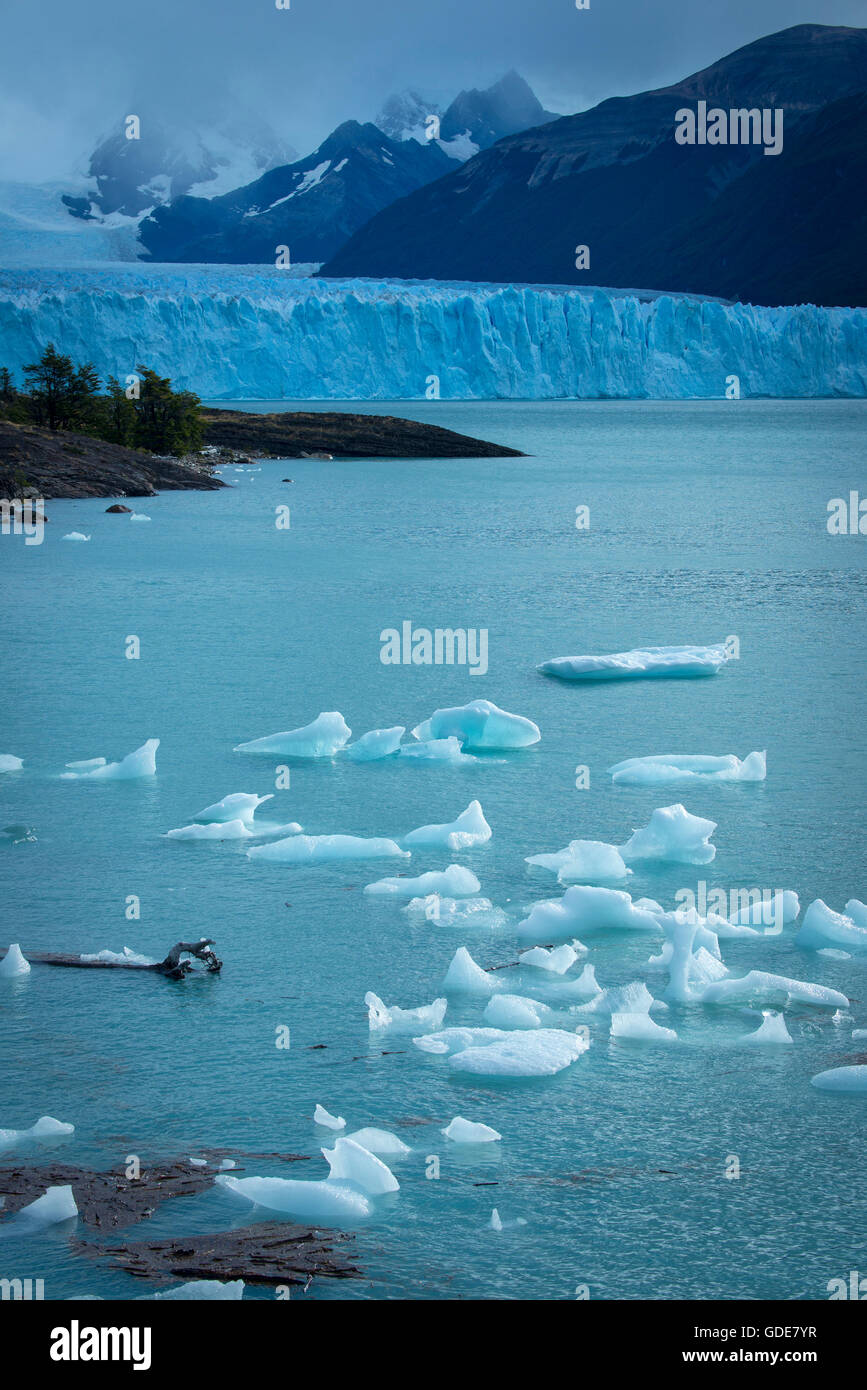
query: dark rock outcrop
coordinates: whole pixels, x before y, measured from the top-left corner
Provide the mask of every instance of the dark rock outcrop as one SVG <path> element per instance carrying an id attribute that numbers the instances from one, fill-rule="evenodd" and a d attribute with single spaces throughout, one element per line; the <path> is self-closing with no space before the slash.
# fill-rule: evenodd
<path id="1" fill-rule="evenodd" d="M 306 455 L 327 453 L 339 458 L 390 458 L 511 457 L 522 456 L 518 450 L 469 437 L 444 428 L 397 417 L 337 412 L 287 412 L 267 414 L 208 409 L 202 412 L 205 423 L 204 435 L 207 444 L 241 450 L 259 457 L 282 458 L 300 458 Z"/>
<path id="2" fill-rule="evenodd" d="M 194 489 L 211 490 L 225 486 L 204 464 L 194 466 L 72 432 L 47 430 L 0 420 L 0 497 L 11 498 L 25 496 L 61 498 L 99 497 L 148 497 L 160 490 Z"/>

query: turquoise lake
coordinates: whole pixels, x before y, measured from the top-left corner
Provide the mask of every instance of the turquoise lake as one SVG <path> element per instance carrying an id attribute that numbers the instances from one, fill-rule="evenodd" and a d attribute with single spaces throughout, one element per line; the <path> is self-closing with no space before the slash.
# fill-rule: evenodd
<path id="1" fill-rule="evenodd" d="M 718 823 L 713 864 L 637 867 L 627 890 L 671 906 L 680 887 L 794 888 L 803 908 L 820 896 L 836 911 L 864 891 L 866 537 L 828 534 L 827 502 L 866 487 L 864 402 L 353 403 L 345 408 L 419 418 L 524 450 L 529 457 L 484 460 L 263 462 L 260 471 L 225 469 L 223 492 L 170 492 L 129 503 L 151 523 L 105 514 L 107 499 L 48 501 L 44 544 L 0 536 L 4 594 L 2 751 L 24 758 L 23 771 L 0 775 L 0 825 L 31 825 L 37 840 L 4 845 L 1 944 L 56 951 L 135 950 L 160 959 L 175 941 L 214 936 L 224 972 L 177 982 L 131 972 L 57 970 L 35 964 L 29 976 L 0 982 L 0 1127 L 27 1128 L 42 1114 L 75 1124 L 73 1137 L 2 1153 L 0 1161 L 57 1161 L 101 1167 L 229 1149 L 311 1155 L 307 1163 L 234 1155 L 245 1174 L 317 1179 L 328 1174 L 311 1114 L 317 1101 L 349 1123 L 393 1130 L 413 1151 L 393 1167 L 401 1186 L 355 1229 L 351 1250 L 362 1280 L 314 1283 L 303 1298 L 570 1299 L 586 1284 L 593 1299 L 826 1299 L 828 1281 L 865 1267 L 865 1098 L 817 1092 L 810 1077 L 861 1057 L 851 1029 L 867 1027 L 867 958 L 832 959 L 798 947 L 796 925 L 756 942 L 721 942 L 725 964 L 829 985 L 850 997 L 849 1017 L 799 1005 L 786 1010 L 794 1047 L 739 1047 L 761 1019 L 754 1009 L 672 1008 L 677 1045 L 616 1042 L 594 1021 L 588 1052 L 555 1078 L 507 1083 L 459 1081 L 443 1059 L 368 1031 L 366 991 L 406 1008 L 431 1002 L 459 945 L 484 967 L 516 961 L 516 925 L 532 903 L 563 891 L 524 858 L 583 838 L 620 844 L 658 808 L 678 801 Z M 458 766 L 328 759 L 291 764 L 291 784 L 263 808 L 269 820 L 299 821 L 307 832 L 401 837 L 420 824 L 449 821 L 477 797 L 494 832 L 489 844 L 459 853 L 416 851 L 409 860 L 280 867 L 246 858 L 244 843 L 174 843 L 164 835 L 228 792 L 273 792 L 278 757 L 235 754 L 234 745 L 340 710 L 356 736 L 482 697 L 537 722 L 541 743 Z M 547 657 L 719 640 L 737 635 L 741 654 L 712 679 L 569 685 L 536 673 Z M 73 1248 L 95 1233 L 66 1223 L 29 1238 L 0 1229 L 0 1275 L 45 1278 L 47 1298 L 141 1296 L 148 1286 Z M 417 874 L 452 862 L 468 865 L 510 924 L 497 930 L 410 924 L 400 902 L 364 897 L 364 885 L 393 872 Z M 767 782 L 662 788 L 613 786 L 606 768 L 629 756 L 666 752 L 746 755 L 767 748 Z M 408 620 L 418 627 L 488 629 L 490 668 L 382 665 L 379 634 Z M 207 1232 L 274 1216 L 220 1189 L 165 1205 L 127 1239 Z M 668 977 L 647 967 L 662 937 L 592 935 L 588 955 L 603 987 L 644 978 L 658 997 Z M 67 761 L 124 754 L 158 737 L 157 777 L 124 783 L 60 779 Z M 462 1150 L 439 1133 L 456 1114 L 495 1126 L 503 1142 Z M 484 1003 L 452 1000 L 445 1023 L 479 1023 Z M 141 920 L 125 920 L 128 895 L 141 898 Z M 291 527 L 274 526 L 278 505 L 291 507 Z M 140 638 L 140 660 L 125 658 L 128 636 Z M 580 505 L 590 506 L 589 531 L 574 526 Z M 292 1031 L 288 1050 L 274 1046 L 280 1024 Z M 576 789 L 576 767 L 589 767 L 590 787 Z M 61 541 L 70 530 L 92 536 L 86 545 Z M 506 1229 L 487 1228 L 495 1206 Z"/>

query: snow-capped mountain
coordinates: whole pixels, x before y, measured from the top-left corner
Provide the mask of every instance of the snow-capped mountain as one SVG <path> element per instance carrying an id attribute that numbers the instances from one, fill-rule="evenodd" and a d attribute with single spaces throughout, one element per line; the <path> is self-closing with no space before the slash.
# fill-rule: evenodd
<path id="1" fill-rule="evenodd" d="M 455 167 L 435 142 L 394 141 L 375 125 L 344 122 L 309 157 L 275 169 L 233 192 L 209 199 L 187 195 L 158 208 L 141 222 L 140 237 L 150 260 L 274 264 L 279 247 L 288 246 L 292 262 L 321 262 L 331 256 L 364 223 L 385 206 Z"/>
<path id="2" fill-rule="evenodd" d="M 429 119 L 433 116 L 441 119 L 442 111 L 438 104 L 427 100 L 416 91 L 408 89 L 403 92 L 390 96 L 384 104 L 375 121 L 376 126 L 392 139 L 398 141 L 414 139 L 420 143 L 426 143 L 429 138 Z"/>
<path id="3" fill-rule="evenodd" d="M 443 113 L 439 106 L 410 89 L 390 97 L 384 105 L 376 121 L 377 126 L 395 140 L 413 139 L 422 143 L 430 140 L 430 116 L 440 118 L 438 144 L 449 157 L 462 162 L 504 137 L 556 119 L 553 113 L 545 111 L 524 79 L 512 70 L 487 90 L 474 89 L 461 91 Z"/>

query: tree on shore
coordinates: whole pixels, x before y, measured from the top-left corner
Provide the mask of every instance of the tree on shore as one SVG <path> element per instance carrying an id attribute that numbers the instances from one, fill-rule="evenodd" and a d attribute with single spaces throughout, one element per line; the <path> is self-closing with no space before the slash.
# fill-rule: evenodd
<path id="1" fill-rule="evenodd" d="M 202 425 L 199 413 L 200 399 L 192 392 L 172 392 L 171 379 L 160 377 L 157 373 L 140 363 L 137 368 L 140 383 L 138 397 L 131 401 L 134 413 L 134 441 L 136 446 L 160 453 L 168 452 L 178 456 L 200 449 L 202 444 Z"/>
<path id="2" fill-rule="evenodd" d="M 59 353 L 53 343 L 49 343 L 39 360 L 24 367 L 25 380 L 33 421 L 52 430 L 79 428 L 85 430 L 94 423 L 97 414 L 100 383 L 98 375 L 92 362 L 75 367 L 69 357 Z"/>

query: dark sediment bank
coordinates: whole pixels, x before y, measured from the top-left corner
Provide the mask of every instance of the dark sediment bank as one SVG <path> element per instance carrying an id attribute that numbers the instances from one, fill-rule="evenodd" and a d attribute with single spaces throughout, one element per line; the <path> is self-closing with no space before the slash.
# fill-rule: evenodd
<path id="1" fill-rule="evenodd" d="M 261 457 L 295 458 L 324 452 L 341 458 L 446 458 L 521 457 L 520 451 L 463 435 L 441 427 L 397 417 L 339 412 L 282 412 L 267 414 L 214 409 L 202 411 L 206 444 L 238 450 Z"/>

